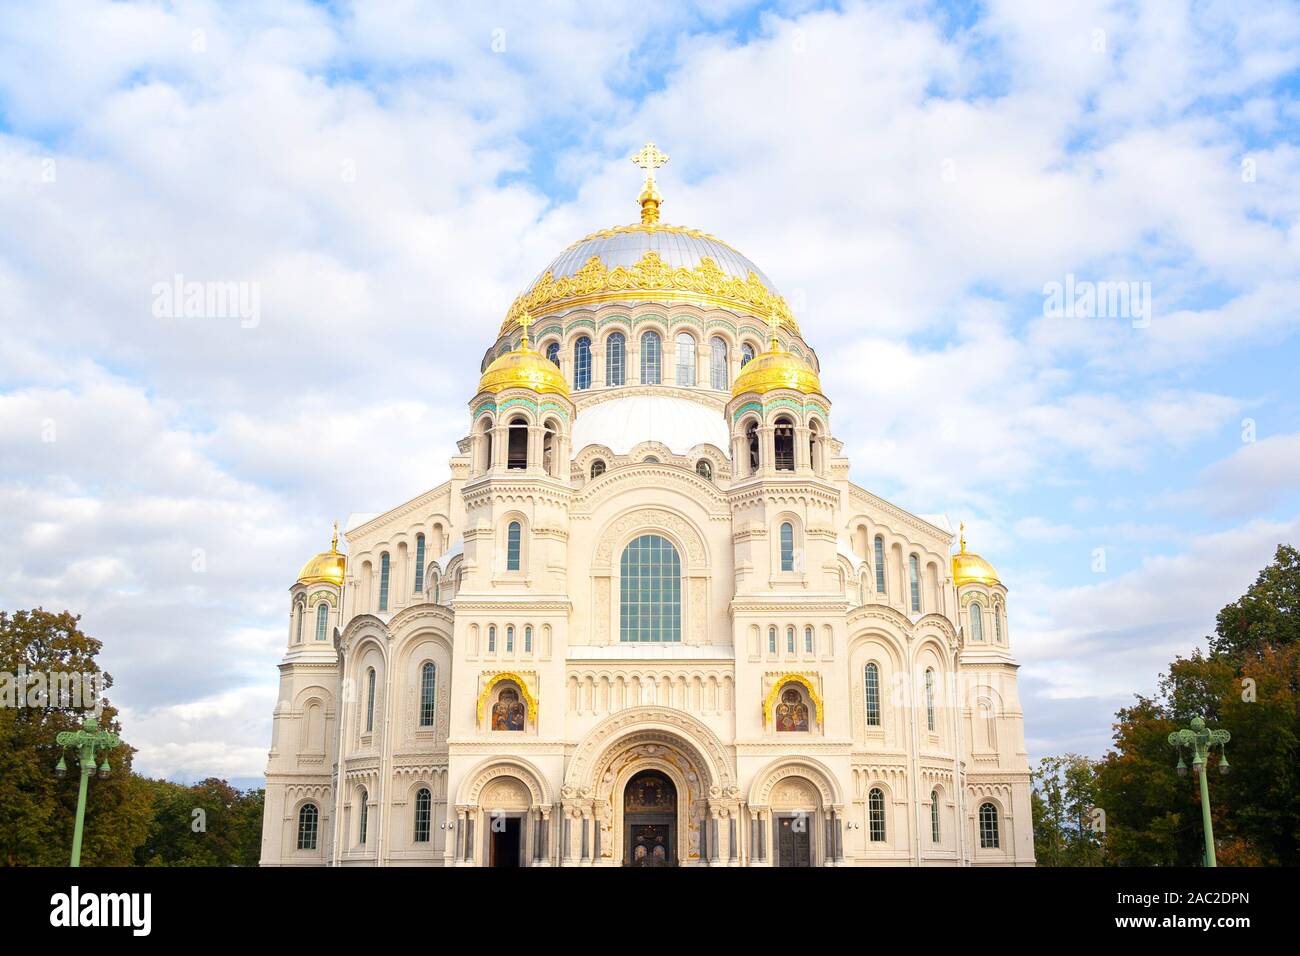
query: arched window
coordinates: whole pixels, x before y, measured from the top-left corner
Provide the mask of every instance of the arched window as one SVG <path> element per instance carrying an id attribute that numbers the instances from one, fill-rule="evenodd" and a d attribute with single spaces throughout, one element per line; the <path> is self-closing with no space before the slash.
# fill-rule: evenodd
<path id="1" fill-rule="evenodd" d="M 424 580 L 425 536 L 422 532 L 416 535 L 415 570 L 414 593 L 423 593 Z"/>
<path id="2" fill-rule="evenodd" d="M 436 717 L 436 665 L 432 662 L 426 662 L 421 668 L 420 721 L 420 727 L 433 727 Z"/>
<path id="3" fill-rule="evenodd" d="M 560 360 L 559 356 L 560 348 L 560 343 L 557 341 L 549 344 L 546 349 L 546 356 L 556 367 L 560 367 Z"/>
<path id="4" fill-rule="evenodd" d="M 507 469 L 526 469 L 528 464 L 529 427 L 526 419 L 520 417 L 512 420 L 508 427 L 507 458 Z"/>
<path id="5" fill-rule="evenodd" d="M 883 536 L 876 536 L 874 540 L 874 548 L 876 591 L 880 594 L 884 594 L 886 590 L 886 574 Z"/>
<path id="6" fill-rule="evenodd" d="M 376 690 L 376 672 L 373 667 L 368 669 L 367 674 L 367 703 L 365 729 L 367 733 L 373 732 L 374 726 L 374 714 Z"/>
<path id="7" fill-rule="evenodd" d="M 360 790 L 359 829 L 358 843 L 362 845 L 366 844 L 367 840 L 368 818 L 368 795 L 366 789 Z"/>
<path id="8" fill-rule="evenodd" d="M 523 649 L 525 654 L 531 654 L 533 649 L 533 629 L 531 625 L 524 627 L 524 647 Z"/>
<path id="9" fill-rule="evenodd" d="M 431 578 L 432 582 L 432 586 L 431 590 L 433 603 L 438 604 L 441 600 L 440 586 L 441 580 L 440 576 L 436 570 L 432 574 Z"/>
<path id="10" fill-rule="evenodd" d="M 804 633 L 804 650 L 806 654 L 812 654 L 814 651 L 814 634 L 812 626 L 806 626 Z"/>
<path id="11" fill-rule="evenodd" d="M 1003 643 L 1002 607 L 999 603 L 995 603 L 992 610 L 995 626 L 995 639 L 998 644 Z"/>
<path id="12" fill-rule="evenodd" d="M 788 626 L 786 635 L 787 639 L 786 643 L 787 649 L 787 654 L 795 654 L 795 630 L 793 626 Z"/>
<path id="13" fill-rule="evenodd" d="M 488 653 L 495 653 L 496 649 L 496 625 L 490 625 L 488 629 Z"/>
<path id="14" fill-rule="evenodd" d="M 684 386 L 694 386 L 696 381 L 696 346 L 695 339 L 689 333 L 683 332 L 676 337 L 676 384 Z"/>
<path id="15" fill-rule="evenodd" d="M 747 342 L 741 345 L 741 366 L 742 368 L 755 358 L 755 347 L 751 344 Z"/>
<path id="16" fill-rule="evenodd" d="M 513 653 L 514 649 L 514 642 L 515 630 L 513 625 L 508 625 L 506 628 L 506 653 Z"/>
<path id="17" fill-rule="evenodd" d="M 431 791 L 425 787 L 417 791 L 415 802 L 414 828 L 413 843 L 426 843 L 430 841 L 431 819 Z"/>
<path id="18" fill-rule="evenodd" d="M 919 613 L 921 609 L 921 593 L 919 563 L 919 557 L 913 553 L 909 558 L 909 580 L 911 609 L 913 613 Z"/>
<path id="19" fill-rule="evenodd" d="M 521 538 L 522 532 L 521 525 L 517 520 L 508 524 L 507 535 L 507 550 L 506 571 L 519 571 L 521 566 Z"/>
<path id="20" fill-rule="evenodd" d="M 783 416 L 776 421 L 774 431 L 775 453 L 775 469 L 783 471 L 794 471 L 794 425 L 789 418 Z"/>
<path id="21" fill-rule="evenodd" d="M 590 471 L 590 477 L 593 480 L 605 474 L 606 470 L 606 464 L 604 460 L 598 459 L 592 463 Z"/>
<path id="22" fill-rule="evenodd" d="M 818 423 L 814 420 L 809 427 L 809 462 L 814 472 L 820 474 L 823 470 L 821 435 Z"/>
<path id="23" fill-rule="evenodd" d="M 979 807 L 979 820 L 980 848 L 985 849 L 997 849 L 1000 845 L 999 823 L 997 807 L 993 804 L 986 802 Z"/>
<path id="24" fill-rule="evenodd" d="M 646 331 L 641 338 L 640 375 L 642 384 L 659 384 L 661 380 L 661 341 L 659 335 L 652 331 Z"/>
<path id="25" fill-rule="evenodd" d="M 997 750 L 997 720 L 992 704 L 981 702 L 980 707 L 981 717 L 983 718 L 987 748 L 991 750 Z"/>
<path id="26" fill-rule="evenodd" d="M 316 636 L 316 640 L 322 642 L 327 639 L 327 634 L 329 606 L 326 602 L 322 601 L 317 607 Z"/>
<path id="27" fill-rule="evenodd" d="M 625 335 L 621 332 L 616 331 L 609 334 L 606 340 L 605 382 L 609 386 L 621 386 L 625 384 L 626 354 L 626 346 Z"/>
<path id="28" fill-rule="evenodd" d="M 936 730 L 934 699 L 934 673 L 932 669 L 926 669 L 924 677 L 924 683 L 927 729 L 932 732 Z"/>
<path id="29" fill-rule="evenodd" d="M 881 725 L 879 667 L 875 662 L 866 664 L 864 677 L 866 725 L 872 727 Z"/>
<path id="30" fill-rule="evenodd" d="M 869 793 L 868 804 L 869 832 L 869 838 L 871 842 L 884 842 L 886 838 L 885 819 L 885 803 L 883 791 L 879 788 L 872 788 Z"/>
<path id="31" fill-rule="evenodd" d="M 932 790 L 930 804 L 931 839 L 933 843 L 937 844 L 941 842 L 940 814 L 939 801 L 939 794 L 937 790 Z"/>
<path id="32" fill-rule="evenodd" d="M 756 474 L 760 467 L 760 449 L 758 435 L 757 423 L 752 421 L 747 425 L 745 433 L 748 450 L 749 468 L 749 474 Z"/>
<path id="33" fill-rule="evenodd" d="M 972 602 L 969 609 L 971 629 L 971 640 L 974 642 L 983 642 L 982 621 L 982 606 L 977 602 Z"/>
<path id="34" fill-rule="evenodd" d="M 303 639 L 303 635 L 305 611 L 305 602 L 300 601 L 295 602 L 296 629 L 295 634 L 295 643 L 301 643 Z"/>
<path id="35" fill-rule="evenodd" d="M 711 338 L 710 347 L 710 384 L 713 389 L 723 391 L 729 389 L 728 372 L 728 349 L 726 341 L 720 337 Z"/>
<path id="36" fill-rule="evenodd" d="M 677 550 L 669 540 L 659 535 L 647 534 L 634 539 L 624 550 L 620 562 L 620 639 L 626 642 L 675 642 L 680 640 L 681 620 L 681 566 Z"/>
<path id="37" fill-rule="evenodd" d="M 485 418 L 481 427 L 481 436 L 480 440 L 483 448 L 483 470 L 487 471 L 491 469 L 493 465 L 493 421 L 489 418 Z"/>
<path id="38" fill-rule="evenodd" d="M 297 845 L 297 850 L 316 850 L 319 819 L 319 811 L 314 803 L 306 803 L 300 808 L 298 816 Z"/>
<path id="39" fill-rule="evenodd" d="M 591 384 L 591 341 L 587 336 L 582 336 L 574 343 L 574 390 L 584 390 L 589 388 Z"/>
<path id="40" fill-rule="evenodd" d="M 768 648 L 769 654 L 777 654 L 777 630 L 774 626 L 769 628 L 768 635 Z"/>
<path id="41" fill-rule="evenodd" d="M 388 600 L 390 569 L 390 556 L 388 552 L 382 552 L 381 557 L 380 582 L 380 589 L 378 605 L 378 609 L 382 612 L 388 610 Z"/>
<path id="42" fill-rule="evenodd" d="M 555 448 L 558 431 L 558 426 L 553 419 L 549 419 L 543 424 L 542 468 L 549 475 L 554 476 L 555 456 Z"/>
<path id="43" fill-rule="evenodd" d="M 794 572 L 794 540 L 793 525 L 789 522 L 783 522 L 780 527 L 779 535 L 780 551 L 780 570 L 784 572 Z"/>
<path id="44" fill-rule="evenodd" d="M 696 471 L 699 476 L 706 480 L 711 481 L 713 476 L 713 471 L 712 466 L 707 459 L 701 459 L 697 462 Z"/>

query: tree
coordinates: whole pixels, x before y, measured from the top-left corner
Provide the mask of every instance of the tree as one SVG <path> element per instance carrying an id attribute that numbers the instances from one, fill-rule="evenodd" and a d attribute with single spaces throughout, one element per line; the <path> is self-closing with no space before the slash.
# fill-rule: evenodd
<path id="1" fill-rule="evenodd" d="M 1075 754 L 1043 758 L 1032 775 L 1033 789 L 1031 796 L 1036 859 L 1043 866 L 1095 866 L 1102 864 L 1102 845 L 1093 823 L 1093 810 L 1096 805 L 1096 772 L 1091 759 Z"/>
<path id="2" fill-rule="evenodd" d="M 0 707 L 0 865 L 68 865 L 79 783 L 77 762 L 70 759 L 68 776 L 61 780 L 52 772 L 61 752 L 54 739 L 60 731 L 76 729 L 87 714 L 54 694 L 48 700 L 19 702 L 36 706 Z M 21 667 L 27 674 L 97 675 L 104 690 L 113 685 L 110 675 L 101 671 L 95 659 L 102 645 L 79 630 L 79 618 L 66 612 L 54 613 L 39 609 L 11 613 L 0 611 L 0 672 L 17 676 Z M 147 792 L 130 773 L 133 749 L 124 743 L 108 755 L 113 775 L 107 780 L 94 780 L 88 790 L 81 863 L 87 866 L 130 865 L 134 848 L 143 838 L 152 815 Z M 100 726 L 121 733 L 116 710 L 103 698 Z"/>
<path id="3" fill-rule="evenodd" d="M 1240 661 L 1248 654 L 1267 646 L 1280 647 L 1300 643 L 1300 551 L 1288 545 L 1278 545 L 1273 563 L 1262 570 L 1257 579 L 1240 599 L 1224 607 L 1217 616 L 1215 636 L 1207 638 L 1212 653 Z"/>
<path id="4" fill-rule="evenodd" d="M 260 856 L 260 832 L 264 790 L 238 791 L 223 780 L 210 778 L 190 786 L 159 780 L 148 781 L 153 793 L 154 820 L 147 837 L 135 852 L 136 864 L 150 866 L 256 866 Z"/>

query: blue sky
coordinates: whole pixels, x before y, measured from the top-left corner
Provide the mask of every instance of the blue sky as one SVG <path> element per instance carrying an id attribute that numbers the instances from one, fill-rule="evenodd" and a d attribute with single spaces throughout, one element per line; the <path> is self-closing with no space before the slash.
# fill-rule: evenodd
<path id="1" fill-rule="evenodd" d="M 255 779 L 264 764 L 292 575 L 326 541 L 331 518 L 388 508 L 443 480 L 484 351 L 512 297 L 562 247 L 590 230 L 633 220 L 639 179 L 626 156 L 652 138 L 673 157 L 660 175 L 665 219 L 719 234 L 757 262 L 791 300 L 815 349 L 857 482 L 919 513 L 948 513 L 1006 580 L 1031 755 L 1105 749 L 1113 713 L 1212 629 L 1215 611 L 1243 591 L 1280 542 L 1300 539 L 1300 402 L 1295 389 L 1300 264 L 1300 12 L 1293 3 L 1080 2 L 696 4 L 221 4 L 48 2 L 0 18 L 0 418 L 0 607 L 72 607 L 100 639 L 140 768 L 157 774 Z M 157 317 L 153 289 L 177 275 L 257 285 L 260 319 Z M 1149 284 L 1151 323 L 1123 315 L 1064 318 L 1045 313 L 1045 288 L 1069 281 Z"/>

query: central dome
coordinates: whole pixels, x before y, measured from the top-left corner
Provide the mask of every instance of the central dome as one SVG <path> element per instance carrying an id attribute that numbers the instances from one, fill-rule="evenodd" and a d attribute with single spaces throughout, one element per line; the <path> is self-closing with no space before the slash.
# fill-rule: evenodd
<path id="1" fill-rule="evenodd" d="M 654 222 L 615 227 L 590 234 L 562 251 L 513 303 L 502 326 L 503 333 L 514 327 L 523 311 L 537 317 L 559 313 L 581 306 L 609 302 L 692 302 L 764 318 L 776 311 L 785 329 L 799 331 L 788 306 L 769 279 L 751 260 L 723 241 L 699 230 Z"/>

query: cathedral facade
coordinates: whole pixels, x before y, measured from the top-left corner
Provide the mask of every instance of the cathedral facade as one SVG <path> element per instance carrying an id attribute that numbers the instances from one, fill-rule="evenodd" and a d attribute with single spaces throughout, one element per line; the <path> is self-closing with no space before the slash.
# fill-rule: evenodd
<path id="1" fill-rule="evenodd" d="M 783 299 L 760 269 L 725 242 L 695 230 L 660 223 L 654 169 L 667 159 L 650 145 L 634 158 L 647 172 L 639 223 L 598 231 L 566 248 L 516 300 L 489 349 L 446 482 L 380 515 L 353 515 L 339 541 L 307 563 L 290 591 L 288 632 L 268 766 L 261 863 L 280 866 L 804 866 L 1033 864 L 1029 774 L 1003 585 L 992 567 L 957 541 L 945 517 L 913 515 L 856 485 L 833 427 L 837 414 L 819 382 L 819 360 Z"/>

